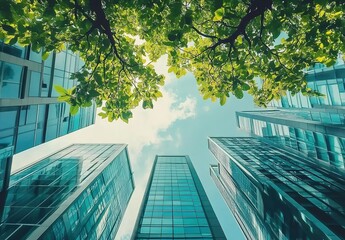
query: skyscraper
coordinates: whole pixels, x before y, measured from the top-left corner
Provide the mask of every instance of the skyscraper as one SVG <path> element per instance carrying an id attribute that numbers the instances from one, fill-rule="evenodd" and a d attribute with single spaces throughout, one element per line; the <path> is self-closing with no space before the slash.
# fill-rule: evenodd
<path id="1" fill-rule="evenodd" d="M 221 137 L 209 139 L 209 148 L 219 163 L 210 167 L 210 172 L 212 177 L 247 238 L 256 240 L 261 239 L 265 240 L 270 239 L 342 239 L 345 234 L 345 194 L 345 172 L 339 169 L 335 169 L 330 166 L 322 166 L 315 164 L 314 160 L 304 156 L 297 152 L 289 151 L 283 148 L 268 144 L 259 139 L 252 138 Z"/>
<path id="2" fill-rule="evenodd" d="M 70 75 L 78 70 L 82 67 L 83 63 L 77 56 L 67 49 L 59 53 L 53 53 L 43 62 L 41 54 L 33 51 L 28 47 L 24 48 L 17 45 L 10 46 L 0 42 L 0 144 L 14 145 L 14 153 L 16 153 L 74 131 L 94 123 L 95 113 L 95 106 L 81 109 L 77 115 L 73 116 L 69 114 L 69 105 L 64 103 L 60 103 L 56 100 L 58 95 L 53 86 L 58 85 L 68 88 L 75 86 L 78 82 L 70 79 Z"/>
<path id="3" fill-rule="evenodd" d="M 26 168 L 17 172 L 11 176 L 9 188 L 6 193 L 6 198 L 2 199 L 0 233 L 0 239 L 50 239 L 54 240 L 67 239 L 114 239 L 123 215 L 134 188 L 133 180 L 126 145 L 104 144 L 74 144 L 53 154 Z"/>
<path id="4" fill-rule="evenodd" d="M 249 111 L 237 112 L 238 123 L 239 127 L 249 132 L 255 136 L 262 137 L 274 144 L 279 144 L 283 146 L 291 148 L 317 160 L 316 161 L 333 166 L 337 168 L 344 169 L 345 165 L 345 109 L 344 113 L 324 111 L 321 108 L 317 109 L 313 108 L 311 109 L 287 109 L 267 110 Z"/>
<path id="5" fill-rule="evenodd" d="M 322 65 L 317 66 L 308 72 L 306 76 L 308 87 L 323 94 L 323 97 L 310 97 L 304 96 L 300 93 L 293 95 L 288 92 L 286 96 L 282 96 L 280 100 L 270 103 L 275 109 L 240 112 L 237 112 L 238 126 L 256 136 L 262 137 L 268 140 L 272 143 L 279 144 L 299 151 L 307 156 L 320 160 L 319 162 L 331 165 L 337 168 L 345 169 L 345 66 L 343 61 L 339 58 L 337 65 L 327 68 Z"/>
<path id="6" fill-rule="evenodd" d="M 301 92 L 293 95 L 287 92 L 286 96 L 282 96 L 280 100 L 274 101 L 270 104 L 277 107 L 290 108 L 325 108 L 342 109 L 341 106 L 345 106 L 345 65 L 343 60 L 339 57 L 337 62 L 334 66 L 326 67 L 321 64 L 316 65 L 314 68 L 306 72 L 307 86 L 312 89 L 324 94 L 324 97 L 310 97 L 304 96 Z"/>
<path id="7" fill-rule="evenodd" d="M 53 53 L 44 61 L 42 60 L 41 53 L 37 53 L 31 50 L 30 46 L 25 48 L 18 45 L 9 46 L 0 41 L 0 149 L 13 145 L 13 153 L 17 153 L 58 137 L 95 123 L 95 106 L 81 109 L 74 117 L 69 114 L 70 106 L 65 103 L 61 103 L 56 100 L 58 95 L 53 86 L 60 85 L 66 88 L 70 88 L 76 85 L 76 81 L 70 79 L 71 73 L 76 72 L 82 67 L 83 63 L 76 54 L 67 49 L 59 53 Z M 11 167 L 11 158 L 7 158 L 7 165 Z M 0 181 L 8 182 L 7 178 Z"/>
<path id="8" fill-rule="evenodd" d="M 219 223 L 195 170 L 188 156 L 156 156 L 142 204 L 133 235 L 133 239 L 226 239 Z"/>

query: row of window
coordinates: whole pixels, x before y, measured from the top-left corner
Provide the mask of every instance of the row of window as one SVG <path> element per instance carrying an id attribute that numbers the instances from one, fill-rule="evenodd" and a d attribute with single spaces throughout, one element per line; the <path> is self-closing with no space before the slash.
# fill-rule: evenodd
<path id="1" fill-rule="evenodd" d="M 78 70 L 82 67 L 83 63 L 78 57 L 69 50 L 62 51 L 56 54 L 51 54 L 43 63 L 41 53 L 36 53 L 26 48 L 21 47 L 18 45 L 8 46 L 0 42 L 0 52 L 4 52 L 19 58 L 26 59 L 37 65 L 35 69 L 41 69 L 40 64 L 43 68 L 42 72 L 33 71 L 33 69 L 12 63 L 0 61 L 0 98 L 19 98 L 21 94 L 27 97 L 55 97 L 59 95 L 52 87 L 52 85 L 60 85 L 69 88 L 76 85 L 75 81 L 70 79 L 70 75 Z"/>
<path id="2" fill-rule="evenodd" d="M 297 203 L 302 205 L 315 216 L 320 216 L 319 220 L 327 223 L 332 224 L 332 228 L 336 229 L 337 224 L 341 223 L 345 217 L 343 213 L 345 209 L 341 204 L 345 199 L 343 195 L 343 189 L 344 180 L 332 176 L 331 172 L 326 172 L 320 169 L 316 169 L 306 164 L 304 159 L 281 150 L 276 150 L 275 148 L 263 143 L 261 145 L 265 148 L 270 150 L 264 152 L 253 147 L 257 141 L 253 139 L 253 144 L 236 142 L 236 148 L 228 141 L 221 146 L 228 148 L 237 153 L 237 155 L 231 153 L 244 167 L 249 168 L 258 181 L 263 183 L 270 182 L 276 185 L 280 191 L 286 191 Z M 246 188 L 240 187 L 241 191 L 246 195 Z M 246 159 L 237 157 L 245 153 Z M 271 216 L 274 221 L 278 221 L 275 217 Z M 325 217 L 328 212 L 328 221 Z M 249 145 L 253 148 L 248 149 Z M 239 182 L 234 178 L 237 184 Z M 233 174 L 230 169 L 231 176 Z M 265 154 L 258 154 L 260 152 Z M 244 148 L 241 150 L 238 148 Z M 277 207 L 276 209 L 282 209 Z M 288 215 L 289 213 L 283 213 Z M 271 214 L 267 212 L 266 214 Z"/>

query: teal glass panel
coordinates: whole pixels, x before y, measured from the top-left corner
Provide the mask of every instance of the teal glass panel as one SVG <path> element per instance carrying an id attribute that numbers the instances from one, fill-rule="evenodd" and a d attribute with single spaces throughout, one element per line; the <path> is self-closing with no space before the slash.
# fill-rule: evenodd
<path id="1" fill-rule="evenodd" d="M 19 91 L 20 83 L 22 79 L 23 67 L 18 65 L 9 63 L 3 62 L 0 61 L 0 98 L 18 98 L 19 96 Z"/>

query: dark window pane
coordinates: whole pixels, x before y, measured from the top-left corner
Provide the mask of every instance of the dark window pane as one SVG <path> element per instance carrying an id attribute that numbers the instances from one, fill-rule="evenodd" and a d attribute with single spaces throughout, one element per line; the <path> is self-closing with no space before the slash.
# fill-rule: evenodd
<path id="1" fill-rule="evenodd" d="M 1 46 L 2 44 L 2 49 L 0 46 L 0 51 L 20 58 L 24 58 L 25 50 L 25 48 L 23 47 L 21 47 L 17 44 L 10 46 L 12 45 L 7 45 L 3 43 L 0 43 Z"/>

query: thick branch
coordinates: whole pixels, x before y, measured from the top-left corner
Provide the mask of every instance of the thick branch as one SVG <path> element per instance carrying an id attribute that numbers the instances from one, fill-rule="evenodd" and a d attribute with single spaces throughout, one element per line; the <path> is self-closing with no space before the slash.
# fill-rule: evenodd
<path id="1" fill-rule="evenodd" d="M 98 28 L 103 32 L 105 33 L 113 49 L 114 53 L 119 60 L 120 60 L 122 64 L 125 64 L 125 62 L 119 54 L 117 49 L 116 44 L 113 33 L 112 33 L 109 21 L 107 18 L 102 6 L 102 1 L 100 0 L 94 0 L 90 6 L 91 10 L 95 13 L 96 17 L 96 18 L 95 22 L 98 24 Z"/>
<path id="2" fill-rule="evenodd" d="M 272 7 L 272 0 L 261 1 L 259 0 L 252 0 L 249 9 L 250 10 L 241 20 L 235 31 L 228 37 L 224 39 L 221 39 L 209 48 L 213 49 L 222 44 L 229 43 L 233 45 L 237 37 L 245 34 L 245 31 L 248 24 L 254 19 L 259 16 L 265 14 L 263 13 Z"/>

